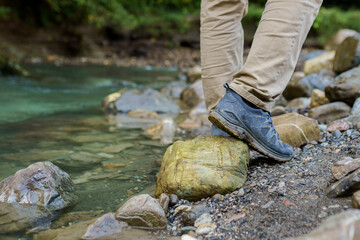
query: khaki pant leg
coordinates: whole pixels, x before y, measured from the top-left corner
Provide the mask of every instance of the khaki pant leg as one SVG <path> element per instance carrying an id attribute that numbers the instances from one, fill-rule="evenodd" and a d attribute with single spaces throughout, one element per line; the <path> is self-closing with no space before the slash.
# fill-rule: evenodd
<path id="1" fill-rule="evenodd" d="M 243 63 L 243 32 L 241 20 L 246 13 L 248 4 L 246 0 L 202 0 L 201 7 L 201 57 L 202 77 L 206 106 L 211 111 L 219 102 L 225 93 L 224 83 L 232 81 L 234 74 L 240 71 Z"/>
<path id="2" fill-rule="evenodd" d="M 268 0 L 259 25 L 255 35 L 253 43 L 246 62 L 240 72 L 235 75 L 230 87 L 240 95 L 260 108 L 270 111 L 275 98 L 282 93 L 289 81 L 296 65 L 302 46 L 322 3 L 322 0 Z"/>

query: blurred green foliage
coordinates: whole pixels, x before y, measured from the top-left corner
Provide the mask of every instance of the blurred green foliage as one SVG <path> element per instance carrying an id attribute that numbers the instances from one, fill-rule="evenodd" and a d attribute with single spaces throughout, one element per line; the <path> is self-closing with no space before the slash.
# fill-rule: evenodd
<path id="1" fill-rule="evenodd" d="M 57 26 L 69 28 L 83 24 L 91 24 L 99 28 L 110 28 L 119 30 L 131 30 L 135 29 L 140 30 L 144 29 L 149 35 L 156 36 L 170 34 L 175 32 L 182 33 L 189 29 L 189 21 L 186 20 L 190 16 L 198 16 L 200 11 L 200 0 L 31 0 L 0 0 L 0 18 L 5 19 L 9 19 L 16 18 L 28 24 L 44 27 Z M 337 30 L 343 28 L 349 28 L 360 31 L 360 10 L 354 8 L 359 0 L 326 0 L 313 26 L 313 30 L 319 37 L 320 42 L 323 42 Z M 244 20 L 244 24 L 257 24 L 260 19 L 264 5 L 267 0 L 250 0 L 250 4 L 248 14 Z"/>

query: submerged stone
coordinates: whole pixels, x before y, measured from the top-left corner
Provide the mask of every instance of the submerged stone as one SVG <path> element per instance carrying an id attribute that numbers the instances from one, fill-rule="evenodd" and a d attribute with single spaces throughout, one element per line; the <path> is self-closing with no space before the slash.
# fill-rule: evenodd
<path id="1" fill-rule="evenodd" d="M 110 112 L 120 112 L 127 113 L 133 110 L 140 109 L 158 113 L 171 113 L 176 114 L 180 112 L 180 109 L 176 103 L 174 102 L 167 96 L 158 92 L 158 91 L 151 89 L 147 89 L 143 91 L 130 90 L 122 92 L 119 94 L 114 95 L 112 101 L 108 101 L 106 97 L 102 105 L 104 109 Z"/>
<path id="2" fill-rule="evenodd" d="M 0 202 L 0 233 L 10 233 L 30 229 L 37 226 L 41 224 L 49 225 L 51 220 L 54 216 L 50 211 L 43 207 L 31 204 L 7 203 Z"/>
<path id="3" fill-rule="evenodd" d="M 234 191 L 245 183 L 247 175 L 247 169 L 249 161 L 249 149 L 247 145 L 241 141 L 230 137 L 226 137 L 206 135 L 201 135 L 192 140 L 186 141 L 178 141 L 168 148 L 163 158 L 162 164 L 157 178 L 156 197 L 162 193 L 175 194 L 181 198 L 195 201 L 205 197 L 210 197 L 217 193 L 224 194 Z"/>
<path id="4" fill-rule="evenodd" d="M 181 100 L 188 106 L 192 108 L 193 107 L 197 106 L 200 102 L 204 101 L 204 97 L 202 81 L 201 79 L 195 82 L 187 88 L 181 93 Z"/>

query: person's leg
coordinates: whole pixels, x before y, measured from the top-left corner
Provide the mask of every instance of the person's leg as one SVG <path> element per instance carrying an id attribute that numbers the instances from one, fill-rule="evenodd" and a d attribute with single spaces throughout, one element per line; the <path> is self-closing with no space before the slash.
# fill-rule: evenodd
<path id="1" fill-rule="evenodd" d="M 234 74 L 240 71 L 243 63 L 243 31 L 241 21 L 247 11 L 247 0 L 202 0 L 201 5 L 201 61 L 203 85 L 206 105 L 209 110 L 212 110 L 219 102 L 225 93 L 224 84 L 232 81 Z"/>
<path id="2" fill-rule="evenodd" d="M 322 3 L 322 0 L 268 0 L 248 57 L 246 63 L 227 88 L 225 95 L 216 107 L 210 114 L 209 119 L 217 127 L 238 138 L 246 141 L 253 147 L 264 154 L 274 159 L 281 161 L 286 161 L 291 159 L 293 152 L 292 146 L 283 143 L 280 139 L 273 125 L 269 112 L 275 97 L 280 95 L 286 86 L 295 67 L 302 45 Z"/>
<path id="3" fill-rule="evenodd" d="M 294 70 L 303 44 L 322 3 L 322 0 L 268 0 L 266 5 L 259 25 L 257 30 L 246 62 L 240 71 L 235 76 L 229 87 L 248 101 L 265 110 L 270 111 L 275 98 L 282 93 L 289 81 Z"/>

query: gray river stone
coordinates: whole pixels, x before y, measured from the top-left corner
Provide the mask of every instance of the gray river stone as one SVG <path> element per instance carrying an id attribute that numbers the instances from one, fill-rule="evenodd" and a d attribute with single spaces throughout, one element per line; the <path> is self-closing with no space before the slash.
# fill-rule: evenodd
<path id="1" fill-rule="evenodd" d="M 78 171 L 82 172 L 82 171 L 91 169 L 97 166 L 100 166 L 101 160 L 101 156 L 94 154 L 86 152 L 76 152 L 78 153 L 73 153 L 57 157 L 52 159 L 51 162 L 65 170 L 75 172 L 73 171 Z"/>
<path id="2" fill-rule="evenodd" d="M 72 206 L 76 204 L 77 198 L 74 192 L 74 185 L 68 174 L 50 162 L 38 162 L 33 164 L 32 164 L 25 169 L 19 170 L 13 175 L 0 182 L 0 202 L 13 203 L 31 204 L 45 207 L 52 211 L 64 209 Z"/>
<path id="3" fill-rule="evenodd" d="M 346 102 L 351 105 L 353 105 L 353 104 L 358 97 L 360 97 L 360 67 L 357 67 L 343 73 L 336 77 L 335 81 L 331 84 L 325 88 L 325 92 L 326 96 L 331 102 L 338 101 L 342 101 Z"/>
<path id="4" fill-rule="evenodd" d="M 164 94 L 162 94 L 155 90 L 151 89 L 146 89 L 145 91 L 141 92 L 135 90 L 131 90 L 123 92 L 119 98 L 115 102 L 115 107 L 118 112 L 124 112 L 126 113 L 133 110 L 139 109 L 151 111 L 159 113 L 169 113 L 176 114 L 180 112 L 180 109 L 176 103 L 172 101 L 169 97 Z"/>

